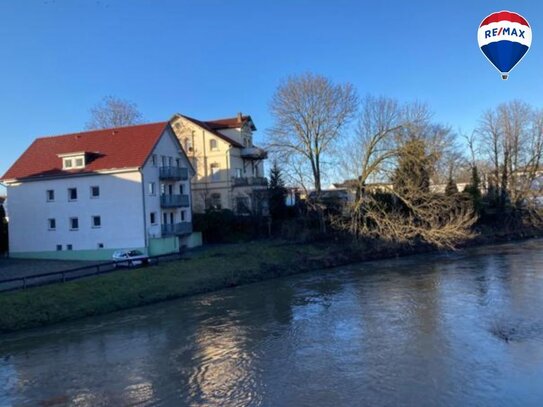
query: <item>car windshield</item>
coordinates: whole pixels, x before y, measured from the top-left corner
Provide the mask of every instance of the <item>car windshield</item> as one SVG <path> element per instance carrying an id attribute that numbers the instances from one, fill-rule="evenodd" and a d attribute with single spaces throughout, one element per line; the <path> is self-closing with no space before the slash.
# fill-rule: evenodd
<path id="1" fill-rule="evenodd" d="M 127 255 L 132 256 L 140 256 L 144 254 L 141 251 L 137 250 L 133 250 L 127 253 L 129 254 Z"/>

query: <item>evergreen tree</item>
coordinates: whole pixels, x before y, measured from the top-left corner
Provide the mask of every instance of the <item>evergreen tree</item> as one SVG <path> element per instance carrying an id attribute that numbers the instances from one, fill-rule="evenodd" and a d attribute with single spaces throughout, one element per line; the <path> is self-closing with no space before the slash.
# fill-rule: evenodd
<path id="1" fill-rule="evenodd" d="M 472 168 L 472 172 L 470 182 L 463 191 L 469 194 L 474 205 L 475 209 L 479 210 L 481 203 L 480 180 L 478 173 L 478 168 L 474 165 Z"/>
<path id="2" fill-rule="evenodd" d="M 432 163 L 431 157 L 426 154 L 424 141 L 419 139 L 414 139 L 407 142 L 400 150 L 398 156 L 398 165 L 394 173 L 392 181 L 393 181 L 394 190 L 401 195 L 414 195 L 428 193 L 430 185 L 430 174 Z"/>
<path id="3" fill-rule="evenodd" d="M 451 176 L 450 178 L 449 176 L 448 182 L 445 188 L 445 195 L 450 196 L 452 196 L 458 193 L 458 189 L 456 183 Z"/>
<path id="4" fill-rule="evenodd" d="M 269 185 L 269 204 L 270 214 L 273 219 L 281 219 L 285 217 L 286 211 L 286 204 L 285 202 L 287 194 L 287 190 L 285 186 L 281 170 L 278 165 L 276 160 L 275 160 L 271 169 L 270 168 Z"/>

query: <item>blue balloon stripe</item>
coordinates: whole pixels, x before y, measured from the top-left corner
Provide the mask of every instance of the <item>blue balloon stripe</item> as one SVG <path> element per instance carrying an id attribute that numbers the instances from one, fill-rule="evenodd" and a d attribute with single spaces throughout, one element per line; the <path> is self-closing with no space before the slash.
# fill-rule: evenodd
<path id="1" fill-rule="evenodd" d="M 501 41 L 490 43 L 481 47 L 481 49 L 494 66 L 502 73 L 508 73 L 520 60 L 524 56 L 528 50 L 528 46 L 515 42 L 505 40 Z"/>

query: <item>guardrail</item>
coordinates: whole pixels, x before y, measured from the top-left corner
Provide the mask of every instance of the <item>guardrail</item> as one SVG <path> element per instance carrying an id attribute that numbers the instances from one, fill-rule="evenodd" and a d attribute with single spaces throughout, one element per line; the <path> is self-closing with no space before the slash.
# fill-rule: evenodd
<path id="1" fill-rule="evenodd" d="M 41 286 L 66 282 L 82 278 L 111 273 L 119 270 L 116 266 L 116 262 L 106 262 L 77 268 L 52 272 L 31 275 L 7 279 L 0 280 L 0 292 L 23 290 L 28 288 Z M 172 253 L 156 256 L 150 256 L 148 266 L 156 265 L 165 260 L 178 260 L 182 258 L 182 253 Z M 133 270 L 141 267 L 135 267 L 127 268 L 127 270 Z"/>

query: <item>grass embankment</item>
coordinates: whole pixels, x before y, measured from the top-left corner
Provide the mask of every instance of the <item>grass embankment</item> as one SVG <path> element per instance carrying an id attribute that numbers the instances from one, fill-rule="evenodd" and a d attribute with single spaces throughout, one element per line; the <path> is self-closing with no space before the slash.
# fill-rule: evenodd
<path id="1" fill-rule="evenodd" d="M 91 316 L 206 292 L 320 268 L 345 264 L 353 260 L 340 253 L 338 246 L 305 244 L 301 245 L 283 244 L 279 242 L 259 242 L 255 243 L 225 245 L 193 253 L 187 259 L 165 263 L 150 267 L 132 270 L 120 270 L 111 274 L 87 278 L 65 283 L 33 288 L 22 291 L 0 294 L 0 332 L 7 332 Z"/>

